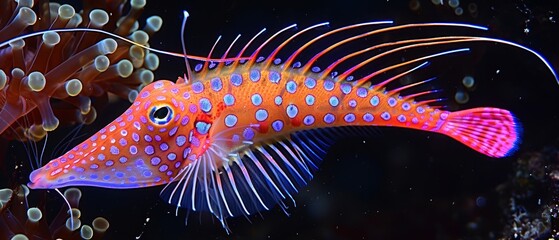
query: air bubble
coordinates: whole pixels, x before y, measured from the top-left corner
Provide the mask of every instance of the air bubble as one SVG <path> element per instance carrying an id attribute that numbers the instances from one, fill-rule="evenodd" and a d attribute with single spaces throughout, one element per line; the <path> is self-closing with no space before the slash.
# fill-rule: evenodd
<path id="1" fill-rule="evenodd" d="M 453 8 L 454 8 L 458 7 L 460 3 L 459 0 L 449 0 L 448 3 L 449 6 Z"/>
<path id="2" fill-rule="evenodd" d="M 457 16 L 461 16 L 463 13 L 463 9 L 460 7 L 456 7 L 454 11 Z"/>
<path id="3" fill-rule="evenodd" d="M 476 3 L 472 3 L 468 4 L 468 10 L 472 13 L 477 12 L 477 10 L 478 8 Z"/>
<path id="4" fill-rule="evenodd" d="M 475 83 L 475 79 L 471 76 L 465 76 L 462 81 L 462 84 L 467 88 L 471 88 L 473 87 Z"/>
<path id="5" fill-rule="evenodd" d="M 455 95 L 455 101 L 460 104 L 464 104 L 468 102 L 469 100 L 469 96 L 467 92 L 461 91 L 457 91 Z"/>

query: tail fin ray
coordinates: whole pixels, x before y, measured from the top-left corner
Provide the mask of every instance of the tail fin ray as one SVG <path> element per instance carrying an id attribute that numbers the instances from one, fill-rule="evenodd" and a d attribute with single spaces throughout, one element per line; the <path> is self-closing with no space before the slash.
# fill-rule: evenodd
<path id="1" fill-rule="evenodd" d="M 445 134 L 459 141 L 473 149 L 488 156 L 499 158 L 509 156 L 517 149 L 520 142 L 520 137 L 522 130 L 520 124 L 514 115 L 507 110 L 497 108 L 486 107 L 482 108 L 477 108 L 454 112 L 450 113 L 444 125 L 440 131 Z"/>

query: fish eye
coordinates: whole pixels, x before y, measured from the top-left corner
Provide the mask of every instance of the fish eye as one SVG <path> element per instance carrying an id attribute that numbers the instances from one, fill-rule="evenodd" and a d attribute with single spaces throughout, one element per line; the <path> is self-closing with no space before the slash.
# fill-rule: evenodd
<path id="1" fill-rule="evenodd" d="M 165 105 L 161 106 L 156 106 L 152 107 L 152 108 L 149 115 L 150 120 L 154 123 L 158 125 L 164 125 L 170 122 L 173 117 L 173 111 L 169 106 Z"/>

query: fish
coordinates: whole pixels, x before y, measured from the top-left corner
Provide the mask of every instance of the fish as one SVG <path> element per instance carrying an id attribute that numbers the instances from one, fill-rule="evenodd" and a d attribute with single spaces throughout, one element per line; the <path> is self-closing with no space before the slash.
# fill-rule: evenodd
<path id="1" fill-rule="evenodd" d="M 430 28 L 460 28 L 483 30 L 487 28 L 472 25 L 455 23 L 427 23 L 387 26 L 392 21 L 380 21 L 355 24 L 327 31 L 304 42 L 283 61 L 276 58 L 281 51 L 301 37 L 329 24 L 316 24 L 292 34 L 279 44 L 272 44 L 273 40 L 296 27 L 292 25 L 273 34 L 246 58 L 245 52 L 262 31 L 249 40 L 232 60 L 228 56 L 235 39 L 219 62 L 206 61 L 175 81 L 159 80 L 144 87 L 130 107 L 120 116 L 89 138 L 30 174 L 28 186 L 33 189 L 51 189 L 72 186 L 86 186 L 117 189 L 125 189 L 164 186 L 160 195 L 169 204 L 192 211 L 209 212 L 227 229 L 226 218 L 252 215 L 279 205 L 284 211 L 288 200 L 310 182 L 331 146 L 346 136 L 374 136 L 379 127 L 397 127 L 443 134 L 484 155 L 495 158 L 507 157 L 514 153 L 520 143 L 522 127 L 515 115 L 506 109 L 491 107 L 479 107 L 451 112 L 438 104 L 441 99 L 432 97 L 438 90 L 414 90 L 432 83 L 434 77 L 395 86 L 396 81 L 419 71 L 427 71 L 430 62 L 451 55 L 467 53 L 470 49 L 461 47 L 443 51 L 433 51 L 430 47 L 477 42 L 488 42 L 504 44 L 528 51 L 540 59 L 557 78 L 551 67 L 541 55 L 523 46 L 500 39 L 472 36 L 441 36 L 407 39 L 373 45 L 343 53 L 342 57 L 332 59 L 329 54 L 346 45 L 381 34 L 407 29 Z M 384 56 L 394 56 L 417 48 L 425 49 L 425 53 L 373 71 L 374 67 Z M 320 50 L 303 63 L 298 62 L 299 56 L 313 47 Z M 341 67 L 351 60 L 380 49 L 388 49 L 360 60 L 348 67 Z M 326 60 L 330 65 L 322 70 L 315 66 L 319 60 Z M 339 38 L 325 47 L 319 43 L 335 36 Z M 271 46 L 274 50 L 266 57 L 261 57 L 262 50 Z M 358 71 L 367 72 L 360 77 L 351 77 Z M 212 56 L 213 47 L 207 58 Z"/>

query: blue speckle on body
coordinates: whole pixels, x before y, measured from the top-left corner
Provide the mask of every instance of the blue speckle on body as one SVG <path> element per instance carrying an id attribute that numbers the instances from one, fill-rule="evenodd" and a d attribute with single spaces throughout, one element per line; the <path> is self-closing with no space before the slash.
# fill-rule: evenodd
<path id="1" fill-rule="evenodd" d="M 179 135 L 178 137 L 177 135 L 176 142 L 176 143 L 178 147 L 182 147 L 186 142 L 186 137 L 183 135 Z"/>
<path id="2" fill-rule="evenodd" d="M 216 77 L 212 79 L 210 83 L 211 84 L 211 88 L 215 91 L 217 92 L 221 90 L 223 86 L 221 79 L 217 77 Z"/>
<path id="3" fill-rule="evenodd" d="M 195 93 L 199 93 L 203 92 L 204 88 L 204 86 L 202 82 L 196 82 L 192 84 L 192 91 Z"/>
<path id="4" fill-rule="evenodd" d="M 243 136 L 245 140 L 249 140 L 249 141 L 253 139 L 255 135 L 255 133 L 253 129 L 251 128 L 246 128 L 243 132 Z"/>
<path id="5" fill-rule="evenodd" d="M 313 89 L 316 85 L 316 80 L 312 78 L 308 77 L 305 80 L 305 86 L 310 89 Z"/>
<path id="6" fill-rule="evenodd" d="M 272 127 L 276 132 L 280 132 L 283 128 L 283 121 L 279 120 L 277 120 L 272 123 Z"/>
<path id="7" fill-rule="evenodd" d="M 329 80 L 325 80 L 323 84 L 325 90 L 328 91 L 332 91 L 334 89 L 335 85 L 335 83 L 333 81 Z"/>
<path id="8" fill-rule="evenodd" d="M 255 116 L 256 120 L 258 121 L 262 121 L 266 120 L 268 116 L 268 112 L 264 109 L 260 109 L 256 111 Z"/>
<path id="9" fill-rule="evenodd" d="M 259 70 L 254 69 L 250 71 L 249 77 L 252 82 L 258 82 L 260 79 L 261 75 Z"/>
<path id="10" fill-rule="evenodd" d="M 234 73 L 233 75 L 232 73 L 230 80 L 232 85 L 236 86 L 240 86 L 242 83 L 242 76 L 236 73 Z"/>
<path id="11" fill-rule="evenodd" d="M 323 119 L 325 123 L 330 124 L 334 122 L 335 120 L 335 116 L 333 114 L 329 113 L 327 113 L 326 115 L 325 113 L 324 119 Z"/>
<path id="12" fill-rule="evenodd" d="M 347 123 L 351 123 L 355 121 L 355 115 L 352 113 L 348 113 L 350 114 L 346 114 L 344 117 L 344 119 Z"/>
<path id="13" fill-rule="evenodd" d="M 379 97 L 375 95 L 375 96 L 372 97 L 370 101 L 370 104 L 373 106 L 377 106 L 380 102 L 380 101 Z"/>
<path id="14" fill-rule="evenodd" d="M 279 73 L 275 71 L 270 71 L 269 76 L 269 78 L 270 82 L 275 83 L 276 83 L 276 84 L 280 82 L 281 78 L 281 77 L 280 73 Z"/>
<path id="15" fill-rule="evenodd" d="M 367 95 L 367 91 L 368 93 L 367 89 L 363 88 L 364 87 L 359 87 L 357 90 L 357 96 L 362 97 L 360 98 L 365 98 Z"/>
<path id="16" fill-rule="evenodd" d="M 116 155 L 118 155 L 120 153 L 119 149 L 115 146 L 111 146 L 110 149 L 111 154 Z"/>
<path id="17" fill-rule="evenodd" d="M 387 121 L 390 120 L 391 116 L 388 112 L 384 112 L 381 114 L 381 118 Z"/>
<path id="18" fill-rule="evenodd" d="M 260 94 L 256 93 L 251 96 L 251 101 L 253 105 L 258 106 L 262 104 L 262 98 Z"/>
<path id="19" fill-rule="evenodd" d="M 332 107 L 335 107 L 339 105 L 339 101 L 337 97 L 336 96 L 332 96 L 331 98 L 330 96 L 329 103 Z"/>
<path id="20" fill-rule="evenodd" d="M 406 111 L 410 110 L 411 106 L 410 104 L 406 102 L 407 103 L 403 103 L 402 105 L 402 109 Z"/>
<path id="21" fill-rule="evenodd" d="M 151 142 L 153 140 L 151 136 L 146 134 L 145 136 L 144 134 L 144 140 L 147 142 Z"/>
<path id="22" fill-rule="evenodd" d="M 146 146 L 144 150 L 146 154 L 150 155 L 154 153 L 154 149 L 153 146 L 149 145 L 147 146 Z"/>
<path id="23" fill-rule="evenodd" d="M 211 126 L 211 125 L 212 124 L 201 121 L 197 121 L 195 125 L 197 132 L 203 135 L 208 133 Z"/>
<path id="24" fill-rule="evenodd" d="M 296 105 L 292 104 L 289 104 L 286 109 L 286 112 L 289 118 L 294 118 L 296 117 L 298 113 L 298 109 Z"/>
<path id="25" fill-rule="evenodd" d="M 238 119 L 237 118 L 234 114 L 230 114 L 226 116 L 224 120 L 225 121 L 225 125 L 228 127 L 232 127 L 236 125 Z"/>
<path id="26" fill-rule="evenodd" d="M 357 105 L 357 101 L 352 99 L 352 100 L 349 101 L 348 104 L 351 108 L 355 108 Z"/>
<path id="27" fill-rule="evenodd" d="M 344 83 L 340 85 L 340 90 L 341 88 L 342 93 L 346 94 L 346 95 L 350 93 L 352 89 L 351 85 L 347 83 Z"/>
<path id="28" fill-rule="evenodd" d="M 205 98 L 201 98 L 199 102 L 200 106 L 200 108 L 203 112 L 207 113 L 211 111 L 212 107 L 212 105 L 209 99 Z"/>
<path id="29" fill-rule="evenodd" d="M 368 113 L 367 113 L 363 115 L 363 120 L 367 122 L 370 122 L 374 120 L 374 118 L 372 114 Z"/>
<path id="30" fill-rule="evenodd" d="M 288 92 L 292 94 L 296 92 L 297 88 L 297 84 L 292 80 L 291 80 L 286 83 L 286 88 L 287 92 Z"/>
<path id="31" fill-rule="evenodd" d="M 395 98 L 391 97 L 388 99 L 388 104 L 390 107 L 394 107 L 397 103 L 397 100 Z"/>
<path id="32" fill-rule="evenodd" d="M 306 96 L 305 101 L 308 106 L 312 106 L 313 105 L 315 101 L 315 97 L 312 95 L 310 94 Z"/>
<path id="33" fill-rule="evenodd" d="M 310 115 L 308 115 L 303 119 L 303 123 L 308 126 L 313 124 L 315 120 L 314 116 Z"/>
<path id="34" fill-rule="evenodd" d="M 231 106 L 235 103 L 235 99 L 233 95 L 231 94 L 226 94 L 223 99 L 224 99 L 224 102 L 226 106 Z"/>
<path id="35" fill-rule="evenodd" d="M 152 157 L 150 161 L 153 166 L 159 165 L 161 163 L 161 159 L 158 157 Z"/>
<path id="36" fill-rule="evenodd" d="M 275 104 L 279 106 L 280 105 L 281 105 L 283 100 L 281 96 L 276 96 L 274 99 Z"/>

